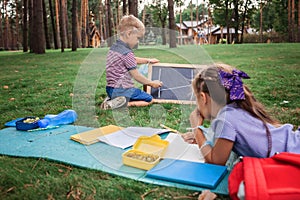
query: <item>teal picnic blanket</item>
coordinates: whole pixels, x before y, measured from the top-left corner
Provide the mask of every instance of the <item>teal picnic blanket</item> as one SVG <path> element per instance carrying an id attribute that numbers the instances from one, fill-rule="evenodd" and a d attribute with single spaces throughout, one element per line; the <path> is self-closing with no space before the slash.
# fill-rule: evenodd
<path id="1" fill-rule="evenodd" d="M 146 177 L 146 172 L 147 171 L 123 165 L 122 159 L 122 155 L 126 150 L 108 145 L 101 142 L 86 146 L 70 139 L 70 136 L 79 133 L 94 129 L 89 127 L 69 125 L 65 125 L 55 129 L 44 130 L 32 132 L 17 131 L 15 127 L 11 127 L 0 130 L 0 154 L 4 155 L 13 156 L 39 158 L 43 158 L 61 162 L 75 166 L 88 168 L 98 170 L 112 174 L 148 183 L 197 191 L 201 191 L 208 188 L 205 188 L 189 185 L 155 179 Z M 212 191 L 219 194 L 228 194 L 227 184 L 229 172 L 218 185 L 215 189 L 211 190 Z"/>

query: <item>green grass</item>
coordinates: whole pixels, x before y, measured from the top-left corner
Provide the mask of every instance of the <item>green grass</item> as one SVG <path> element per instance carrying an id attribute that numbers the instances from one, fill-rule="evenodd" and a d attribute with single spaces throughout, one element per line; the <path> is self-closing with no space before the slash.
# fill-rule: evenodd
<path id="1" fill-rule="evenodd" d="M 130 108 L 128 113 L 118 115 L 111 111 L 100 110 L 99 106 L 105 97 L 105 57 L 108 49 L 79 49 L 75 52 L 67 51 L 62 53 L 58 50 L 52 50 L 43 55 L 37 55 L 19 52 L 0 52 L 0 88 L 0 129 L 4 128 L 4 123 L 13 119 L 26 116 L 37 116 L 42 117 L 47 114 L 56 114 L 66 109 L 75 109 L 78 113 L 79 117 L 76 124 L 96 127 L 110 124 L 158 127 L 160 122 L 183 132 L 189 125 L 188 116 L 193 107 L 192 105 L 157 104 L 141 108 Z M 283 123 L 290 123 L 296 126 L 300 125 L 299 91 L 300 85 L 300 44 L 246 44 L 242 45 L 214 45 L 201 47 L 197 46 L 180 46 L 174 50 L 163 46 L 155 47 L 141 47 L 135 51 L 136 55 L 142 57 L 154 57 L 165 63 L 200 63 L 223 62 L 234 66 L 248 73 L 252 79 L 244 81 L 271 113 L 275 117 Z M 145 199 L 167 199 L 182 198 L 187 195 L 192 199 L 197 199 L 197 194 L 193 191 L 164 187 L 143 183 L 93 170 L 79 168 L 43 159 L 20 158 L 0 156 L 0 199 L 141 199 L 142 195 L 147 194 Z M 282 101 L 290 101 L 284 105 Z"/>

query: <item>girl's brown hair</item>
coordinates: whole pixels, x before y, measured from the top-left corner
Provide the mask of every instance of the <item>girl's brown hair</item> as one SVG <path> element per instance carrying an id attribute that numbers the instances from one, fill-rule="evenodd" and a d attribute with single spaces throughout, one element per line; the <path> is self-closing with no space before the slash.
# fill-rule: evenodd
<path id="1" fill-rule="evenodd" d="M 230 100 L 229 95 L 231 91 L 226 90 L 222 83 L 221 78 L 218 71 L 222 70 L 228 73 L 232 73 L 233 68 L 231 66 L 222 64 L 217 64 L 219 65 L 209 67 L 201 71 L 194 79 L 192 84 L 195 95 L 199 95 L 201 91 L 202 92 L 207 93 L 214 101 L 220 105 L 224 105 L 234 102 L 242 109 L 246 111 L 256 118 L 260 119 L 263 123 L 264 127 L 266 128 L 266 132 L 268 140 L 268 158 L 270 155 L 272 145 L 271 136 L 267 123 L 269 123 L 276 126 L 280 125 L 278 121 L 272 118 L 265 109 L 263 105 L 255 98 L 253 94 L 247 86 L 243 83 L 243 88 L 245 96 L 245 100 Z"/>
<path id="2" fill-rule="evenodd" d="M 221 82 L 219 74 L 219 70 L 222 70 L 228 73 L 232 73 L 233 68 L 231 66 L 223 64 L 217 64 L 219 65 L 209 67 L 201 71 L 196 77 L 193 81 L 193 88 L 196 95 L 202 92 L 206 93 L 217 103 L 221 105 L 225 105 L 234 102 L 241 108 L 245 110 L 255 117 L 259 119 L 265 123 L 269 123 L 275 125 L 279 125 L 278 121 L 272 118 L 265 109 L 263 105 L 256 99 L 250 89 L 244 84 L 243 85 L 245 96 L 245 100 L 238 100 L 232 101 L 229 97 L 229 91 L 225 89 Z"/>

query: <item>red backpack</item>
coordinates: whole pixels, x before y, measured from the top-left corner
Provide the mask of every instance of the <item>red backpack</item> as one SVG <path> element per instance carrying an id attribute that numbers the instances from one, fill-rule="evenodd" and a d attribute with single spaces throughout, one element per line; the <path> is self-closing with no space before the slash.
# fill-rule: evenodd
<path id="1" fill-rule="evenodd" d="M 246 200 L 256 200 L 260 199 L 265 200 L 269 199 L 276 200 L 287 200 L 300 199 L 300 154 L 288 153 L 283 152 L 275 155 L 269 158 L 261 158 L 243 157 L 241 162 L 237 163 L 234 167 L 229 177 L 228 182 L 229 194 L 231 199 L 235 200 L 239 199 L 237 195 L 239 191 L 240 185 L 243 180 L 244 184 L 244 194 Z"/>

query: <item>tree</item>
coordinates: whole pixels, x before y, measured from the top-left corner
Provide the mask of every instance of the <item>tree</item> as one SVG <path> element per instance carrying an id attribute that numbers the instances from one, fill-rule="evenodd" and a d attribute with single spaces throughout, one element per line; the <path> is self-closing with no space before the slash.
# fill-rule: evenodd
<path id="1" fill-rule="evenodd" d="M 17 45 L 12 48 L 16 48 L 18 51 L 19 49 L 19 11 L 18 6 L 19 8 L 18 3 L 19 5 L 18 0 L 15 0 L 15 5 L 16 3 L 15 9 L 16 7 L 15 11 L 16 10 L 15 24 L 15 28 L 14 32 L 15 38 L 16 39 L 14 45 Z"/>
<path id="2" fill-rule="evenodd" d="M 111 12 L 110 4 L 109 0 L 105 0 L 105 8 L 106 12 L 105 14 L 106 18 L 105 16 L 106 28 L 106 36 L 107 44 L 109 47 L 113 44 L 112 33 L 112 29 Z"/>
<path id="3" fill-rule="evenodd" d="M 44 54 L 45 52 L 45 38 L 43 26 L 43 11 L 42 0 L 33 0 L 33 22 L 32 22 L 33 24 L 31 32 L 32 34 L 34 31 L 34 38 L 30 38 L 35 40 L 33 41 L 32 42 L 34 43 L 32 51 L 37 54 Z"/>
<path id="4" fill-rule="evenodd" d="M 295 0 L 291 0 L 291 10 L 290 8 L 291 13 L 290 14 L 291 16 L 290 21 L 291 19 L 290 23 L 290 27 L 289 25 L 290 29 L 289 32 L 291 33 L 290 42 L 296 42 L 296 28 L 295 23 L 296 25 L 295 20 Z"/>
<path id="5" fill-rule="evenodd" d="M 60 48 L 61 45 L 59 41 L 60 41 L 60 32 L 59 17 L 59 0 L 55 0 L 55 14 L 56 12 L 55 16 L 55 20 L 56 24 L 55 22 L 56 28 L 55 27 L 56 32 L 56 36 L 58 44 L 58 48 Z"/>
<path id="6" fill-rule="evenodd" d="M 230 41 L 228 36 L 229 36 L 230 25 L 229 10 L 229 0 L 226 0 L 225 3 L 225 20 L 226 24 L 225 24 L 227 31 L 227 36 L 226 43 L 229 44 L 227 43 L 232 41 Z"/>
<path id="7" fill-rule="evenodd" d="M 158 23 L 156 24 L 162 28 L 162 34 L 161 32 L 162 38 L 162 44 L 165 45 L 166 43 L 166 33 L 165 33 L 167 21 L 168 13 L 168 8 L 166 4 L 167 3 L 163 3 L 162 0 L 155 0 L 150 6 L 151 11 L 153 16 L 154 21 Z"/>
<path id="8" fill-rule="evenodd" d="M 213 8 L 214 12 L 213 11 L 213 16 L 215 24 L 220 24 L 218 25 L 226 27 L 227 31 L 227 33 L 229 33 L 230 27 L 232 26 L 231 21 L 232 23 L 232 14 L 233 10 L 229 8 L 232 2 L 232 0 L 218 1 L 220 0 L 210 0 L 209 2 L 211 7 Z M 228 38 L 229 34 L 227 34 L 227 40 L 225 40 L 229 43 L 231 43 L 231 37 L 229 37 Z"/>
<path id="9" fill-rule="evenodd" d="M 72 0 L 72 51 L 76 51 L 77 49 L 78 40 L 77 35 L 77 30 L 78 32 L 77 27 L 78 29 L 77 20 L 77 0 Z"/>
<path id="10" fill-rule="evenodd" d="M 136 17 L 138 17 L 138 1 L 136 0 L 128 0 L 129 15 L 130 14 L 131 14 L 135 16 Z"/>
<path id="11" fill-rule="evenodd" d="M 252 27 L 257 29 L 258 30 L 262 29 L 261 30 L 261 35 L 263 31 L 264 32 L 271 30 L 280 34 L 284 36 L 288 36 L 288 6 L 287 2 L 279 0 L 272 0 L 272 2 L 268 2 L 268 5 L 263 7 L 262 11 L 261 13 L 259 9 L 253 12 L 253 16 L 251 19 L 252 23 L 251 24 Z M 263 24 L 260 24 L 260 20 L 262 23 Z M 261 20 L 261 16 L 263 19 Z"/>
<path id="12" fill-rule="evenodd" d="M 44 29 L 45 37 L 46 45 L 46 49 L 51 49 L 50 40 L 49 41 L 48 27 L 47 16 L 46 7 L 45 0 L 42 0 L 43 12 L 43 17 Z"/>
<path id="13" fill-rule="evenodd" d="M 71 47 L 71 43 L 69 35 L 69 26 L 68 11 L 68 6 L 67 2 L 69 1 L 65 0 L 65 5 L 64 14 L 65 18 L 64 16 L 65 24 L 65 35 L 67 44 L 67 48 L 70 48 Z"/>
<path id="14" fill-rule="evenodd" d="M 175 23 L 174 8 L 174 4 L 173 0 L 168 0 L 169 19 L 170 38 L 170 45 L 169 43 L 170 48 L 176 48 L 176 32 L 175 34 L 176 27 Z"/>
<path id="15" fill-rule="evenodd" d="M 52 0 L 49 0 L 49 7 L 50 13 L 51 23 L 53 35 L 54 44 L 54 48 L 57 49 L 58 49 L 58 44 L 57 39 L 58 41 L 57 36 L 57 32 L 55 24 L 54 15 L 52 3 Z"/>
<path id="16" fill-rule="evenodd" d="M 66 47 L 66 31 L 65 26 L 66 28 L 65 21 L 65 0 L 61 0 L 59 1 L 60 3 L 60 7 L 59 18 L 60 30 L 61 46 L 61 52 L 64 52 L 64 48 Z"/>
<path id="17" fill-rule="evenodd" d="M 234 35 L 234 39 L 233 41 L 237 43 L 239 43 L 239 36 L 238 38 L 239 32 L 238 34 L 239 30 L 239 26 L 240 22 L 239 15 L 239 0 L 233 0 L 234 10 L 234 15 L 233 13 L 234 18 L 232 19 L 234 19 L 234 23 L 233 23 L 235 31 Z"/>
<path id="18" fill-rule="evenodd" d="M 205 15 L 208 15 L 208 11 L 204 4 L 200 4 L 200 6 L 195 6 L 191 4 L 189 4 L 181 13 L 182 22 L 183 21 L 189 21 L 192 19 L 190 18 L 198 20 L 204 19 Z M 181 7 L 183 4 L 183 2 L 179 0 L 176 0 L 174 1 L 178 7 Z M 179 23 L 180 21 L 180 15 L 176 15 L 176 22 Z"/>
<path id="19" fill-rule="evenodd" d="M 28 50 L 28 20 L 27 22 L 28 16 L 28 0 L 23 0 L 23 28 L 22 26 L 23 30 L 23 52 L 27 52 Z M 1 32 L 0 34 L 2 35 Z M 1 15 L 0 17 L 1 19 Z"/>
<path id="20" fill-rule="evenodd" d="M 87 39 L 88 41 L 87 37 L 88 37 L 87 33 L 88 25 L 87 27 L 88 20 L 87 22 L 88 14 L 88 0 L 82 0 L 81 7 L 81 34 L 82 46 L 83 48 L 87 47 Z"/>
<path id="21" fill-rule="evenodd" d="M 33 0 L 28 0 L 28 5 L 29 21 L 29 41 L 30 53 L 33 53 L 33 47 L 35 43 L 34 44 L 35 32 L 32 30 L 34 30 L 33 23 Z"/>
<path id="22" fill-rule="evenodd" d="M 127 2 L 126 4 L 127 1 L 126 0 L 122 0 L 123 4 L 122 11 L 123 15 L 126 15 L 127 13 Z M 99 3 L 102 4 L 102 2 Z"/>
<path id="23" fill-rule="evenodd" d="M 246 0 L 245 2 L 244 9 L 241 10 L 244 10 L 242 14 L 242 24 L 241 28 L 242 32 L 241 37 L 241 41 L 239 42 L 243 43 L 243 38 L 245 26 L 247 13 L 248 9 L 247 9 L 250 2 L 250 0 Z"/>
<path id="24" fill-rule="evenodd" d="M 214 10 L 213 15 L 214 20 L 215 24 L 217 24 L 221 26 L 226 26 L 227 30 L 227 33 L 230 33 L 230 28 L 234 28 L 235 30 L 234 36 L 233 38 L 236 42 L 242 42 L 243 40 L 243 33 L 245 25 L 248 19 L 252 18 L 251 16 L 253 12 L 253 4 L 251 5 L 255 1 L 245 0 L 226 0 L 222 1 L 216 0 L 209 0 L 210 4 Z M 231 34 L 227 34 L 227 42 L 230 43 L 232 42 Z M 239 41 L 239 33 L 237 32 L 242 31 L 241 37 Z"/>
<path id="25" fill-rule="evenodd" d="M 106 38 L 106 30 L 105 23 L 103 19 L 103 16 L 105 12 L 104 11 L 104 7 L 102 1 L 100 1 L 99 6 L 99 25 L 100 33 L 101 37 Z M 125 2 L 126 4 L 126 1 Z"/>
<path id="26" fill-rule="evenodd" d="M 9 25 L 10 27 L 9 23 L 8 8 L 8 4 L 7 0 L 4 0 L 4 7 L 3 9 L 5 14 L 4 21 L 4 29 L 3 34 L 4 38 L 3 36 L 4 44 L 4 49 L 7 50 L 9 49 Z"/>
<path id="27" fill-rule="evenodd" d="M 2 19 L 2 15 L 1 10 L 3 9 L 0 9 L 0 50 L 4 47 L 3 36 L 3 32 Z"/>
<path id="28" fill-rule="evenodd" d="M 297 22 L 298 26 L 298 30 L 297 41 L 300 42 L 300 1 L 298 0 L 298 24 Z"/>

